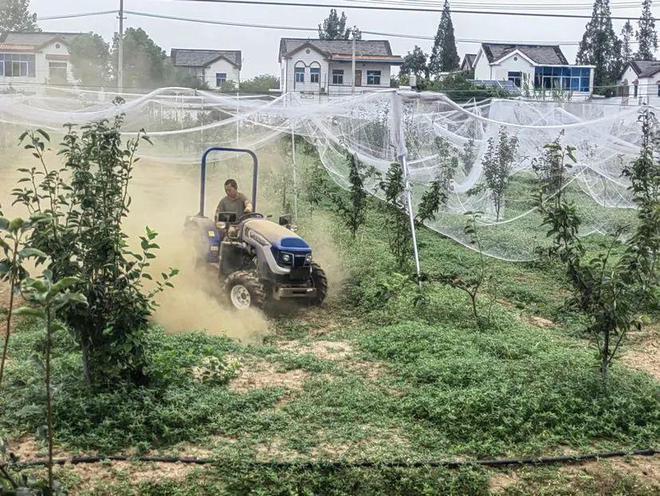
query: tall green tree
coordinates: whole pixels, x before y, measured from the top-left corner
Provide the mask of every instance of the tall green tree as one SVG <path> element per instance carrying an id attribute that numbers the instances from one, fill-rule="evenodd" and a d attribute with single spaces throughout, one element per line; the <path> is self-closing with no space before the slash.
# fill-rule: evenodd
<path id="1" fill-rule="evenodd" d="M 165 51 L 155 43 L 142 28 L 128 28 L 124 34 L 123 45 L 124 57 L 123 64 L 124 73 L 123 77 L 124 87 L 129 88 L 151 88 L 160 86 L 166 80 L 168 58 Z M 118 72 L 118 49 L 119 39 L 115 34 L 112 51 L 113 74 L 116 79 Z"/>
<path id="2" fill-rule="evenodd" d="M 194 76 L 174 66 L 164 50 L 152 40 L 148 34 L 141 28 L 128 28 L 124 34 L 124 71 L 123 82 L 125 88 L 140 88 L 147 89 L 165 86 L 182 86 L 196 88 L 204 88 L 205 84 Z M 115 35 L 111 52 L 112 68 L 112 79 L 116 82 L 118 71 L 118 36 Z"/>
<path id="3" fill-rule="evenodd" d="M 451 15 L 449 1 L 445 0 L 444 6 L 434 43 L 429 63 L 429 70 L 431 74 L 436 75 L 442 72 L 446 72 L 454 70 L 458 68 L 460 63 L 460 59 L 457 52 L 453 24 L 451 19 Z"/>
<path id="4" fill-rule="evenodd" d="M 595 65 L 594 76 L 595 93 L 606 94 L 610 92 L 606 86 L 611 85 L 618 80 L 622 66 L 621 59 L 621 42 L 616 35 L 613 28 L 609 0 L 595 0 L 591 19 L 586 26 L 577 56 L 577 64 Z"/>
<path id="5" fill-rule="evenodd" d="M 428 57 L 419 46 L 415 45 L 413 51 L 408 53 L 404 58 L 399 73 L 407 75 L 413 74 L 419 77 L 422 76 L 429 78 L 429 70 L 427 62 Z"/>
<path id="6" fill-rule="evenodd" d="M 110 53 L 109 46 L 100 35 L 90 32 L 77 37 L 70 43 L 69 50 L 71 60 L 73 76 L 84 86 L 106 86 L 110 81 Z"/>
<path id="7" fill-rule="evenodd" d="M 343 11 L 340 17 L 336 9 L 331 9 L 329 16 L 318 26 L 319 39 L 326 40 L 346 40 L 351 39 L 353 32 L 351 28 L 346 26 L 348 21 L 346 14 Z M 361 33 L 357 28 L 355 31 L 356 39 L 361 39 Z"/>
<path id="8" fill-rule="evenodd" d="M 41 31 L 37 25 L 37 17 L 36 13 L 30 13 L 29 8 L 29 0 L 0 0 L 0 34 L 12 31 L 21 31 L 28 32 Z"/>
<path id="9" fill-rule="evenodd" d="M 654 59 L 655 51 L 658 47 L 658 37 L 655 28 L 655 21 L 651 10 L 652 0 L 644 0 L 642 4 L 642 14 L 639 20 L 638 29 L 636 33 L 636 37 L 639 44 L 637 53 L 635 54 L 636 59 L 649 61 Z"/>
<path id="10" fill-rule="evenodd" d="M 625 64 L 632 60 L 633 58 L 632 40 L 634 33 L 633 27 L 629 19 L 622 29 L 621 34 L 621 40 L 622 44 L 621 53 L 622 63 Z"/>

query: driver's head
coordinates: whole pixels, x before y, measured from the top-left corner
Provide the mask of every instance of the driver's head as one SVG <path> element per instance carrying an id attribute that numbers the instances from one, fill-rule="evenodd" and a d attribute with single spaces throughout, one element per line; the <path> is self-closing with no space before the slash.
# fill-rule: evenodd
<path id="1" fill-rule="evenodd" d="M 233 179 L 229 179 L 225 181 L 224 185 L 225 191 L 228 197 L 232 199 L 235 199 L 238 195 L 238 189 L 237 182 Z"/>

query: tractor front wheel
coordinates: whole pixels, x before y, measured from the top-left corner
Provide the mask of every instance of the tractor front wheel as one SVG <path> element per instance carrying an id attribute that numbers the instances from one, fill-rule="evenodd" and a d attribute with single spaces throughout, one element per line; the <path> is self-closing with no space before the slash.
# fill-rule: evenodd
<path id="1" fill-rule="evenodd" d="M 265 302 L 265 293 L 263 285 L 255 275 L 249 272 L 242 271 L 238 271 L 229 275 L 225 284 L 225 291 L 230 303 L 235 309 L 240 311 L 252 308 L 262 308 Z"/>
<path id="2" fill-rule="evenodd" d="M 313 286 L 316 290 L 316 294 L 311 301 L 311 305 L 321 305 L 325 299 L 327 295 L 328 291 L 328 281 L 326 275 L 324 271 L 319 264 L 312 262 L 311 279 Z"/>

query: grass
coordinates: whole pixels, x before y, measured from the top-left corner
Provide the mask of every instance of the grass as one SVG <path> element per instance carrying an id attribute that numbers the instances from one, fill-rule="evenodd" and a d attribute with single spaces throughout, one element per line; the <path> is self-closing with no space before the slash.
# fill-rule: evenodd
<path id="1" fill-rule="evenodd" d="M 464 292 L 437 284 L 426 287 L 427 303 L 416 304 L 417 286 L 393 263 L 382 228 L 388 222 L 372 208 L 366 225 L 354 243 L 336 225 L 330 233 L 350 276 L 342 293 L 324 310 L 289 314 L 275 319 L 275 332 L 260 345 L 244 345 L 225 338 L 194 334 L 168 335 L 156 327 L 149 332 L 150 387 L 122 388 L 94 395 L 84 386 L 77 348 L 66 334 L 57 335 L 54 358 L 56 435 L 57 446 L 69 452 L 133 453 L 137 452 L 190 454 L 192 447 L 224 461 L 220 465 L 179 476 L 136 482 L 130 474 L 114 473 L 111 483 L 84 485 L 71 467 L 60 474 L 80 494 L 120 495 L 283 494 L 347 495 L 352 494 L 491 494 L 495 472 L 478 467 L 459 470 L 377 467 L 383 462 L 510 457 L 657 446 L 660 435 L 658 380 L 620 365 L 614 367 L 609 395 L 602 390 L 593 349 L 581 336 L 580 317 L 563 308 L 566 292 L 560 270 L 550 266 L 487 261 L 497 284 L 480 298 L 480 310 L 491 317 L 486 328 L 477 329 Z M 33 434 L 43 423 L 43 385 L 32 355 L 43 346 L 43 328 L 32 322 L 23 323 L 12 339 L 7 381 L 0 400 L 0 437 L 16 440 Z M 658 485 L 631 474 L 585 476 L 554 468 L 516 471 L 514 481 L 497 491 L 503 494 L 653 494 Z M 478 262 L 478 255 L 428 230 L 420 231 L 422 266 L 427 274 L 469 273 Z M 243 364 L 242 374 L 266 372 L 259 385 L 237 389 L 221 383 L 197 383 L 191 370 L 208 357 L 237 357 Z M 373 468 L 328 468 L 323 461 L 373 461 Z M 302 235 L 307 236 L 327 213 L 320 212 L 302 222 Z M 544 329 L 528 324 L 527 317 L 535 315 L 551 319 L 555 325 Z M 285 461 L 293 465 L 281 467 L 266 464 Z M 332 344 L 341 344 L 343 352 L 333 351 Z M 267 462 L 255 468 L 250 462 Z"/>

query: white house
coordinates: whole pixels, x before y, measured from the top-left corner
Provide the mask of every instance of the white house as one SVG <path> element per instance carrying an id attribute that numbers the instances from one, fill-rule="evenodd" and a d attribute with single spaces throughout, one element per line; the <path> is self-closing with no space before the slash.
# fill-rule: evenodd
<path id="1" fill-rule="evenodd" d="M 621 93 L 624 99 L 629 103 L 639 104 L 646 103 L 656 105 L 660 104 L 660 61 L 631 61 L 626 64 L 619 82 L 622 91 Z"/>
<path id="2" fill-rule="evenodd" d="M 576 98 L 587 98 L 593 93 L 593 66 L 585 65 L 573 65 L 569 63 L 558 45 L 532 45 L 489 43 L 482 43 L 474 62 L 475 76 L 476 82 L 495 81 L 509 81 L 524 93 L 545 94 L 559 91 L 567 93 Z"/>
<path id="3" fill-rule="evenodd" d="M 356 40 L 355 45 L 355 75 L 352 70 L 353 44 L 352 40 L 331 40 L 284 38 L 280 40 L 279 60 L 281 68 L 280 88 L 282 92 L 295 92 L 315 94 L 348 95 L 352 93 L 355 80 L 355 91 L 361 93 L 390 87 L 391 67 L 403 64 L 403 58 L 393 54 L 388 40 Z"/>
<path id="4" fill-rule="evenodd" d="M 48 32 L 20 33 L 10 32 L 0 36 L 0 85 L 32 85 L 36 88 L 48 84 L 54 85 L 75 84 L 72 74 L 68 47 L 69 43 L 80 33 L 62 33 Z"/>
<path id="5" fill-rule="evenodd" d="M 476 58 L 477 54 L 465 54 L 465 55 L 461 64 L 460 68 L 461 72 L 464 72 L 469 73 L 473 71 L 475 67 L 474 63 L 475 63 Z"/>
<path id="6" fill-rule="evenodd" d="M 171 51 L 171 58 L 174 66 L 182 68 L 186 70 L 201 81 L 206 83 L 209 88 L 222 88 L 226 82 L 233 81 L 237 87 L 240 83 L 240 73 L 242 66 L 242 54 L 240 50 L 217 50 L 195 49 L 179 49 L 173 48 Z"/>

